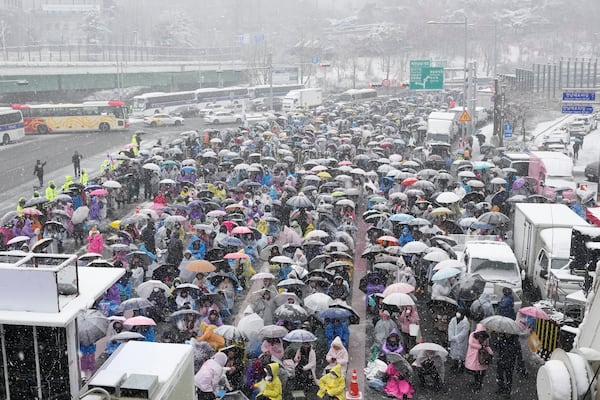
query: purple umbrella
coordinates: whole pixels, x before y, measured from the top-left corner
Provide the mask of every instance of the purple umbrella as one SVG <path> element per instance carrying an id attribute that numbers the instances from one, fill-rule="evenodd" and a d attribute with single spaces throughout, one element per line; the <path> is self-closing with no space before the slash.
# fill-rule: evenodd
<path id="1" fill-rule="evenodd" d="M 521 188 L 526 184 L 526 180 L 523 178 L 518 178 L 513 182 L 512 187 L 513 190 L 517 190 Z"/>

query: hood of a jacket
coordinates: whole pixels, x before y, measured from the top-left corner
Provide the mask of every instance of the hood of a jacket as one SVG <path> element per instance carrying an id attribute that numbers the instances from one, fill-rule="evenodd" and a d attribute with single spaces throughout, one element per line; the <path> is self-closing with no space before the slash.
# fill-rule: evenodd
<path id="1" fill-rule="evenodd" d="M 337 363 L 339 364 L 337 364 L 331 368 L 331 371 L 335 373 L 338 377 L 342 377 L 342 368 L 341 364 Z"/>
<path id="2" fill-rule="evenodd" d="M 343 342 L 339 336 L 336 336 L 332 342 L 331 345 L 332 349 L 334 347 L 340 348 L 344 348 Z"/>
<path id="3" fill-rule="evenodd" d="M 226 363 L 228 358 L 226 354 L 222 352 L 217 352 L 213 357 L 214 360 L 222 367 L 224 367 Z"/>
<path id="4" fill-rule="evenodd" d="M 275 362 L 273 363 L 268 364 L 269 369 L 270 368 L 273 378 L 277 377 L 278 376 L 279 368 L 279 364 Z"/>

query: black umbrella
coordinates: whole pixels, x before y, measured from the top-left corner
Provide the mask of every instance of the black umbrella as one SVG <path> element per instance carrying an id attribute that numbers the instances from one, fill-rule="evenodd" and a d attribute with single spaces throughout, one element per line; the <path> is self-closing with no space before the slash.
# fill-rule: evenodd
<path id="1" fill-rule="evenodd" d="M 459 281 L 455 284 L 451 290 L 450 296 L 456 300 L 473 301 L 483 294 L 485 288 L 486 282 L 479 274 L 467 274 L 459 279 Z"/>

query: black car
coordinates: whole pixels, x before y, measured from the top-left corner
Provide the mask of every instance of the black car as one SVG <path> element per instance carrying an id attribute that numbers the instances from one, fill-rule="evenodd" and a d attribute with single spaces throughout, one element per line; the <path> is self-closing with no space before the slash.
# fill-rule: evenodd
<path id="1" fill-rule="evenodd" d="M 600 161 L 596 161 L 586 165 L 584 172 L 585 177 L 590 181 L 593 182 L 597 182 L 599 178 L 597 177 L 599 176 L 598 172 Z"/>

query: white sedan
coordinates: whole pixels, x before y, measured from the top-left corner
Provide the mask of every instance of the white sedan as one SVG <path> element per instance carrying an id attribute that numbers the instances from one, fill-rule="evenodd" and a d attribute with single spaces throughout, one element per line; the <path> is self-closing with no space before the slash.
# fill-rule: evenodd
<path id="1" fill-rule="evenodd" d="M 243 120 L 241 115 L 235 113 L 231 111 L 220 111 L 213 113 L 204 117 L 204 121 L 210 124 L 223 124 L 234 123 L 241 124 Z"/>
<path id="2" fill-rule="evenodd" d="M 150 126 L 154 127 L 159 126 L 179 126 L 184 124 L 184 118 L 170 115 L 166 114 L 154 114 L 144 118 L 144 124 Z"/>

